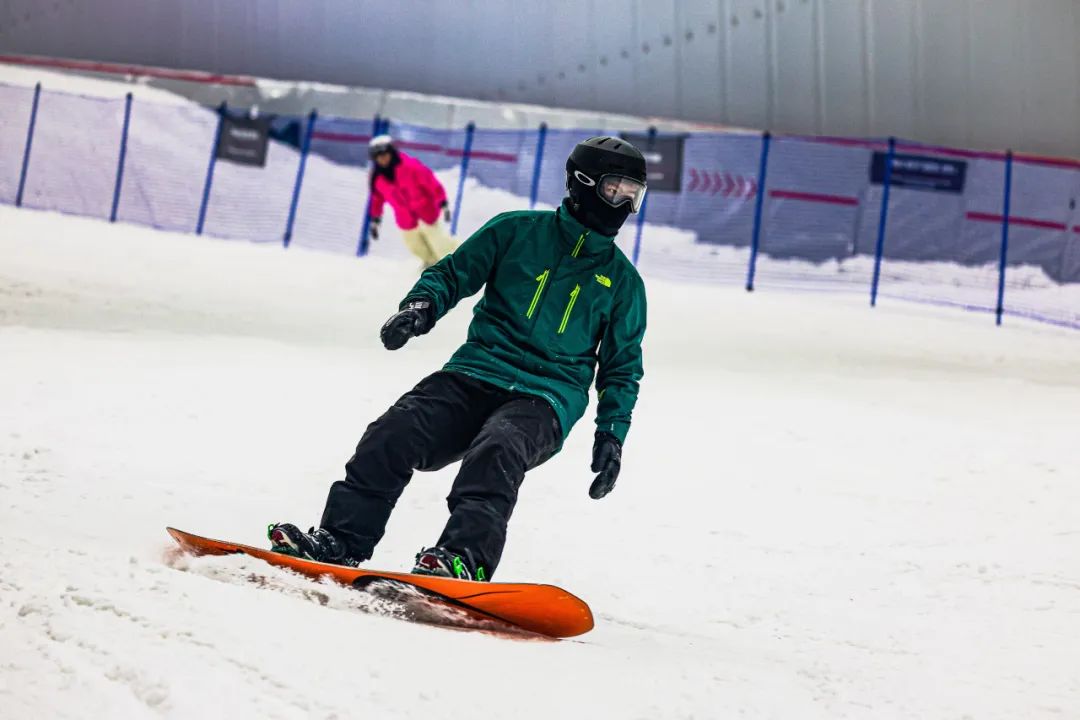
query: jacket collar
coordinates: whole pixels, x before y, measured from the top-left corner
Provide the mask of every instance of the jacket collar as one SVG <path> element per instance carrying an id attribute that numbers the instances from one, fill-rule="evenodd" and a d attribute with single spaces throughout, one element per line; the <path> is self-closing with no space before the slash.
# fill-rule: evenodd
<path id="1" fill-rule="evenodd" d="M 560 232 L 560 242 L 565 245 L 570 253 L 576 255 L 596 255 L 611 251 L 614 243 L 614 237 L 604 235 L 585 226 L 572 215 L 567 207 L 568 199 L 565 199 L 556 212 L 556 217 Z"/>

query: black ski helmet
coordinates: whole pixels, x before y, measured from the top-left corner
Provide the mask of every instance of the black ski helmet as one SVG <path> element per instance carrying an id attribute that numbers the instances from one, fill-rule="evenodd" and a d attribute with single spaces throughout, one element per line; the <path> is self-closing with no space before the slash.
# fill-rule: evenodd
<path id="1" fill-rule="evenodd" d="M 615 207 L 602 199 L 598 191 L 600 180 L 607 175 L 621 176 L 639 182 L 644 187 L 646 180 L 646 162 L 642 154 L 629 142 L 620 138 L 608 136 L 591 137 L 577 144 L 568 157 L 566 164 L 566 186 L 572 212 L 577 219 L 587 226 L 605 235 L 615 236 L 631 212 L 636 212 L 637 206 L 626 201 Z"/>

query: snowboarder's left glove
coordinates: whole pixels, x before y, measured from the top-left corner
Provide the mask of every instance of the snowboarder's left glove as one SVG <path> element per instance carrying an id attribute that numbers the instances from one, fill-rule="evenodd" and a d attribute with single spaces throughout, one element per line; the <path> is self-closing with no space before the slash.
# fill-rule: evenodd
<path id="1" fill-rule="evenodd" d="M 381 328 L 380 335 L 383 345 L 389 350 L 396 350 L 402 347 L 410 338 L 427 333 L 434 325 L 434 310 L 430 301 L 425 299 L 417 299 L 408 302 L 407 306 L 389 318 Z"/>
<path id="2" fill-rule="evenodd" d="M 598 473 L 589 490 L 589 495 L 594 499 L 600 499 L 604 497 L 613 489 L 621 467 L 621 455 L 622 443 L 613 435 L 606 432 L 597 432 L 595 436 L 591 471 Z"/>
<path id="3" fill-rule="evenodd" d="M 445 223 L 449 225 L 451 222 L 451 212 L 447 202 L 445 200 L 442 204 L 443 216 Z"/>

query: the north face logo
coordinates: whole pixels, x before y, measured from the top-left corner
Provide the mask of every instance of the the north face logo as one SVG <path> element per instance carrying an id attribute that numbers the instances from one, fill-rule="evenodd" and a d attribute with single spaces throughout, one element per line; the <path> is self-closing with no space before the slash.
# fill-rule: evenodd
<path id="1" fill-rule="evenodd" d="M 605 287 L 610 288 L 612 284 L 611 280 L 607 276 L 596 274 L 595 278 L 597 282 Z"/>

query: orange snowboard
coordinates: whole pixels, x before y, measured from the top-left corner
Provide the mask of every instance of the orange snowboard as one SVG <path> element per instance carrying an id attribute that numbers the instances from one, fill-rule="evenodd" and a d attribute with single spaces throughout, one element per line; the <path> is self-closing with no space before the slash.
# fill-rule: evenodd
<path id="1" fill-rule="evenodd" d="M 279 567 L 286 568 L 312 578 L 327 576 L 344 585 L 363 588 L 372 581 L 391 580 L 419 589 L 427 595 L 464 611 L 472 618 L 492 620 L 553 638 L 571 637 L 588 632 L 594 625 L 591 609 L 583 600 L 560 588 L 551 585 L 524 583 L 489 583 L 384 571 L 368 570 L 311 561 L 247 545 L 210 539 L 169 527 L 167 531 L 185 551 L 195 555 L 221 555 L 243 553 Z"/>

